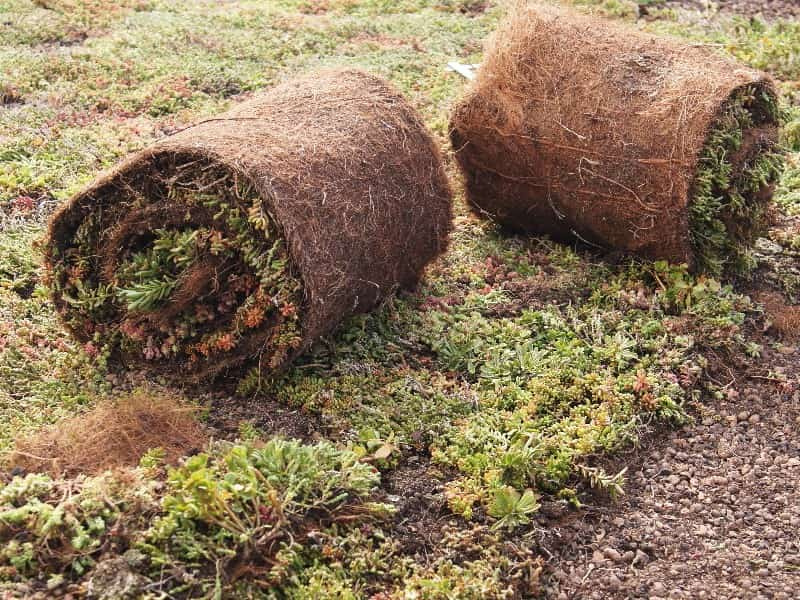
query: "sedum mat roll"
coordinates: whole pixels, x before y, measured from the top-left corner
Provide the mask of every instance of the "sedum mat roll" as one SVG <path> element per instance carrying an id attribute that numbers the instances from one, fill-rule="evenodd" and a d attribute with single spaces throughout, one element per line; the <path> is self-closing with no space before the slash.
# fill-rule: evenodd
<path id="1" fill-rule="evenodd" d="M 425 265 L 445 249 L 451 225 L 451 195 L 437 149 L 417 114 L 397 91 L 381 80 L 357 70 L 322 72 L 284 83 L 239 105 L 223 115 L 196 124 L 132 156 L 74 197 L 52 218 L 46 256 L 55 304 L 66 325 L 80 341 L 110 343 L 124 361 L 184 379 L 200 379 L 252 358 L 264 369 L 278 369 L 352 313 L 370 310 L 398 288 L 415 285 Z"/>
<path id="2" fill-rule="evenodd" d="M 649 258 L 688 263 L 698 271 L 743 273 L 751 268 L 750 248 L 765 225 L 768 205 L 781 162 L 776 148 L 779 114 L 775 88 L 765 74 L 748 69 L 714 51 L 643 33 L 627 26 L 551 6 L 517 5 L 488 43 L 485 59 L 470 90 L 455 108 L 451 120 L 451 140 L 466 181 L 468 201 L 476 211 L 512 228 L 565 241 L 579 239 L 602 248 L 633 253 Z"/>

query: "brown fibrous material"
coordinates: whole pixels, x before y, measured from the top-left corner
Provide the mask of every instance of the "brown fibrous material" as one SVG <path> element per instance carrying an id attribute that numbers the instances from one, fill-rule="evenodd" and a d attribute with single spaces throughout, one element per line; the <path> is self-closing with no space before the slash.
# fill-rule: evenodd
<path id="1" fill-rule="evenodd" d="M 91 475 L 113 469 L 136 466 L 147 451 L 154 448 L 162 448 L 166 464 L 176 464 L 181 457 L 202 450 L 209 438 L 208 432 L 197 420 L 198 408 L 173 395 L 152 390 L 139 390 L 120 398 L 102 400 L 89 411 L 63 420 L 34 434 L 17 439 L 13 448 L 4 460 L 7 466 L 20 468 L 32 472 L 46 472 L 55 477 L 71 477 L 80 474 Z"/>
<path id="2" fill-rule="evenodd" d="M 715 119 L 740 90 L 753 89 L 775 97 L 774 85 L 767 76 L 721 56 L 716 50 L 641 32 L 631 27 L 552 6 L 518 3 L 487 45 L 486 55 L 472 87 L 455 108 L 451 120 L 451 140 L 466 181 L 467 199 L 476 212 L 515 230 L 632 253 L 648 258 L 696 264 L 690 235 L 689 210 L 698 162 Z M 777 138 L 777 124 L 769 118 L 745 133 L 743 149 L 774 143 Z M 771 195 L 771 188 L 758 193 Z"/>
<path id="3" fill-rule="evenodd" d="M 756 297 L 757 301 L 763 305 L 769 327 L 773 331 L 782 339 L 786 341 L 793 342 L 800 340 L 800 306 L 788 304 L 781 294 L 774 292 L 761 292 Z"/>
<path id="4" fill-rule="evenodd" d="M 278 357 L 268 355 L 273 323 L 266 323 L 246 333 L 246 338 L 227 354 L 178 364 L 167 357 L 158 365 L 130 356 L 124 357 L 171 376 L 195 379 L 210 376 L 248 359 L 265 356 L 263 367 L 280 368 L 350 315 L 371 310 L 398 289 L 415 286 L 427 264 L 445 250 L 452 225 L 451 193 L 438 150 L 417 113 L 389 83 L 356 69 L 319 72 L 278 85 L 216 117 L 199 122 L 128 158 L 71 199 L 54 217 L 50 225 L 47 258 L 52 278 L 64 277 L 53 268 L 76 248 L 75 235 L 86 218 L 116 204 L 121 196 L 147 198 L 149 205 L 123 215 L 104 235 L 91 276 L 103 282 L 112 280 L 122 254 L 151 230 L 169 225 L 179 228 L 206 226 L 215 217 L 198 209 L 195 214 L 168 198 L 168 187 L 176 181 L 217 172 L 235 182 L 245 182 L 259 194 L 265 210 L 284 236 L 292 272 L 302 284 L 302 296 L 299 311 L 300 340 Z M 215 289 L 217 272 L 226 267 L 210 264 L 186 274 L 167 306 L 147 318 L 166 322 L 200 295 Z M 77 339 L 87 342 L 100 332 L 107 338 L 127 315 L 117 314 L 106 323 L 75 324 L 75 319 L 63 319 Z M 73 310 L 55 283 L 53 296 L 57 311 L 66 317 Z"/>

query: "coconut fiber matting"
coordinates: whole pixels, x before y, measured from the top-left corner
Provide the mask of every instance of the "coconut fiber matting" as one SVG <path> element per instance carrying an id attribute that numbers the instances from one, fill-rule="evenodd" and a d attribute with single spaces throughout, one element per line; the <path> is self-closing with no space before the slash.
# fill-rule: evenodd
<path id="1" fill-rule="evenodd" d="M 277 369 L 353 313 L 370 310 L 396 289 L 415 285 L 425 265 L 445 249 L 451 225 L 451 196 L 437 149 L 417 114 L 389 84 L 360 71 L 326 71 L 282 84 L 239 105 L 219 117 L 200 122 L 132 156 L 71 199 L 52 220 L 47 247 L 47 259 L 55 304 L 66 325 L 80 341 L 113 345 L 115 356 L 179 378 L 198 379 L 253 358 L 264 369 Z"/>
<path id="2" fill-rule="evenodd" d="M 467 96 L 455 107 L 451 122 L 451 139 L 466 180 L 468 200 L 477 211 L 512 228 L 565 241 L 576 238 L 603 248 L 625 251 L 653 259 L 665 259 L 714 273 L 747 271 L 752 265 L 750 247 L 765 224 L 768 205 L 781 162 L 776 147 L 779 114 L 775 88 L 767 76 L 719 55 L 717 51 L 643 33 L 629 27 L 554 7 L 518 5 L 487 44 L 486 57 Z"/>

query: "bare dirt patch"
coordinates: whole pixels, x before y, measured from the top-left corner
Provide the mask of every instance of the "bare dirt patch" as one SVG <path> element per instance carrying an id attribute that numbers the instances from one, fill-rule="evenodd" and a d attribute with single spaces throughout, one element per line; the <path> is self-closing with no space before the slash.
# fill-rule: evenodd
<path id="1" fill-rule="evenodd" d="M 441 538 L 443 527 L 456 527 L 459 521 L 447 508 L 444 493 L 444 480 L 436 477 L 431 472 L 431 463 L 422 457 L 414 457 L 413 463 L 385 474 L 384 488 L 391 500 L 396 501 L 398 508 L 395 518 L 395 527 L 393 531 L 399 540 L 404 553 L 411 555 L 424 556 L 435 549 Z"/>
<path id="2" fill-rule="evenodd" d="M 278 401 L 230 395 L 222 395 L 212 400 L 209 412 L 208 424 L 222 437 L 233 439 L 240 435 L 240 425 L 245 421 L 268 436 L 276 436 L 307 441 L 321 438 L 319 416 L 300 410 L 291 408 Z"/>

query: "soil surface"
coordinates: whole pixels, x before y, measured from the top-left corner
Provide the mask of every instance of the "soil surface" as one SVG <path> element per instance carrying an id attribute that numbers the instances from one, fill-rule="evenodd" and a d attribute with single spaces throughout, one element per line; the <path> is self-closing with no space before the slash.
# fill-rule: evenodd
<path id="1" fill-rule="evenodd" d="M 627 495 L 618 501 L 589 506 L 568 516 L 540 543 L 552 553 L 550 577 L 544 594 L 550 599 L 619 598 L 679 599 L 710 598 L 792 599 L 800 597 L 800 456 L 800 392 L 797 388 L 799 356 L 796 345 L 770 349 L 770 339 L 764 339 L 764 356 L 738 372 L 718 375 L 723 382 L 729 382 L 727 398 L 710 402 L 696 414 L 694 424 L 656 436 L 633 456 L 623 457 L 629 466 Z"/>
<path id="2" fill-rule="evenodd" d="M 241 434 L 240 427 L 241 423 L 248 423 L 259 430 L 274 436 L 298 439 L 307 442 L 316 440 L 321 437 L 319 433 L 320 425 L 317 417 L 304 411 L 291 408 L 277 401 L 260 398 L 255 402 L 252 398 L 223 394 L 219 394 L 211 400 L 208 416 L 208 423 L 217 434 L 225 438 L 234 439 Z"/>
<path id="3" fill-rule="evenodd" d="M 665 0 L 666 5 L 679 5 L 685 8 L 702 11 L 718 8 L 720 12 L 751 16 L 760 16 L 769 20 L 793 18 L 800 17 L 800 1 L 796 0 L 717 0 L 713 1 L 705 0 Z"/>

